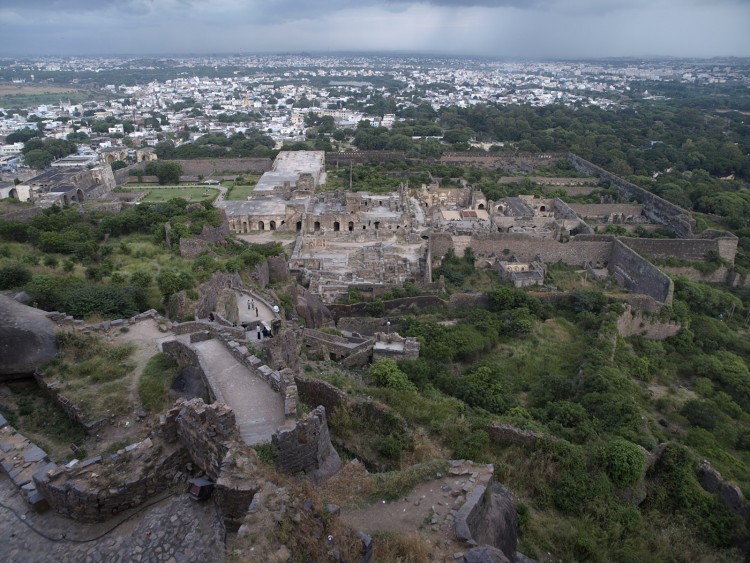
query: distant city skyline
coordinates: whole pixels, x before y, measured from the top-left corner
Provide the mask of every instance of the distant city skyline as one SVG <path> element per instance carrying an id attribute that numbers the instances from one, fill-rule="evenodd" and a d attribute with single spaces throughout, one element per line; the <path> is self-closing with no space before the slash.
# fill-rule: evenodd
<path id="1" fill-rule="evenodd" d="M 750 56 L 750 2 L 743 0 L 336 0 L 321 2 L 309 0 L 211 0 L 3 0 L 0 10 L 3 37 L 0 41 L 0 56 L 128 54 L 132 55 L 297 52 L 404 52 L 508 58 L 585 58 L 654 56 L 703 57 Z"/>

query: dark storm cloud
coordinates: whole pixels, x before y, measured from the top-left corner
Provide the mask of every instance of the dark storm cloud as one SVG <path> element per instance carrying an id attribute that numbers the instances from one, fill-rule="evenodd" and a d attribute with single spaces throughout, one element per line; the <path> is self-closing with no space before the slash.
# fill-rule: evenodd
<path id="1" fill-rule="evenodd" d="M 750 19 L 749 0 L 148 0 L 0 0 L 0 54 L 43 53 L 61 54 L 247 52 L 301 50 L 395 50 L 512 56 L 609 56 L 659 54 L 682 56 L 750 55 L 750 34 L 745 30 Z"/>

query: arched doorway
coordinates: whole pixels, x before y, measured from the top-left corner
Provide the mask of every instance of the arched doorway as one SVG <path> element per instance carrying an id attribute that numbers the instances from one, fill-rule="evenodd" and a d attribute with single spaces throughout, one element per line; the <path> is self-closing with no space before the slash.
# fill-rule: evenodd
<path id="1" fill-rule="evenodd" d="M 269 224 L 269 227 L 271 231 L 276 230 L 276 225 L 275 221 L 271 220 Z"/>
<path id="2" fill-rule="evenodd" d="M 354 230 L 354 224 L 351 220 L 348 224 L 348 229 L 350 232 Z"/>
<path id="3" fill-rule="evenodd" d="M 296 226 L 296 231 L 299 232 L 302 230 L 302 221 L 297 221 Z"/>
<path id="4" fill-rule="evenodd" d="M 9 197 L 15 199 L 20 199 L 16 188 L 12 188 L 9 193 Z"/>
<path id="5" fill-rule="evenodd" d="M 76 190 L 76 198 L 79 203 L 82 203 L 84 200 L 84 194 L 83 192 L 80 188 Z"/>
<path id="6" fill-rule="evenodd" d="M 340 223 L 337 221 L 333 223 L 333 228 L 334 232 L 336 232 L 340 231 Z"/>
<path id="7" fill-rule="evenodd" d="M 314 224 L 314 232 L 320 232 L 320 222 L 318 221 L 317 220 Z"/>
<path id="8" fill-rule="evenodd" d="M 265 229 L 265 225 L 263 221 L 259 221 L 258 225 L 258 229 L 262 231 L 266 230 Z"/>
<path id="9" fill-rule="evenodd" d="M 479 211 L 480 210 L 484 210 L 485 208 L 485 207 L 484 203 L 480 203 L 478 206 Z"/>

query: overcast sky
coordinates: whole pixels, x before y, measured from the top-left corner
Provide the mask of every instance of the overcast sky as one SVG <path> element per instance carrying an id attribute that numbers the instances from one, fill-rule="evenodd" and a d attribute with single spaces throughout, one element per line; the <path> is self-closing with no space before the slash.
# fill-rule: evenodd
<path id="1" fill-rule="evenodd" d="M 750 0 L 276 0 L 0 0 L 0 55 L 39 54 L 157 54 L 357 51 L 400 51 L 521 58 L 590 57 L 659 55 L 680 56 L 750 56 Z"/>

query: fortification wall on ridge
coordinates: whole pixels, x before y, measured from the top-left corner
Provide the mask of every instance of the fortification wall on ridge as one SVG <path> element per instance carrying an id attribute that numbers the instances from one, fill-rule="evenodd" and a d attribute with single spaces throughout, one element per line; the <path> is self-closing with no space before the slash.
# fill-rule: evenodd
<path id="1" fill-rule="evenodd" d="M 661 303 L 671 304 L 674 288 L 672 280 L 654 265 L 619 240 L 615 240 L 613 245 L 608 267 L 610 272 L 614 276 L 621 287 L 633 292 L 648 295 Z"/>

